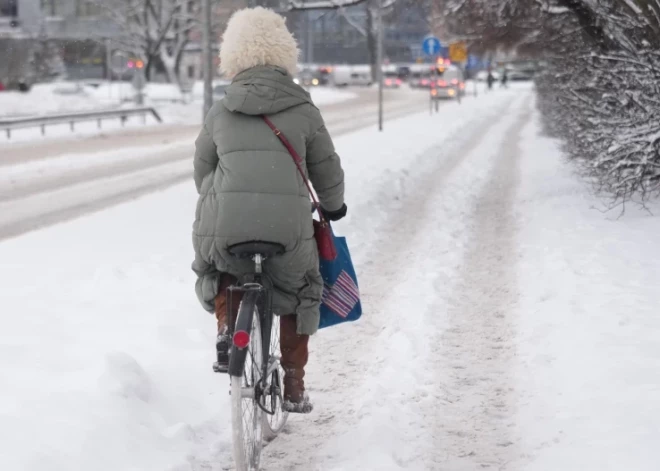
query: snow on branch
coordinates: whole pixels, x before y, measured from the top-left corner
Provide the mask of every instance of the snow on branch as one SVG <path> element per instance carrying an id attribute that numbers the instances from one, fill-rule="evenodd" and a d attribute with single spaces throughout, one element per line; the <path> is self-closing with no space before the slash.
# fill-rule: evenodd
<path id="1" fill-rule="evenodd" d="M 563 14 L 570 13 L 570 9 L 564 6 L 557 5 L 553 2 L 546 0 L 535 0 L 536 4 L 540 6 L 542 12 L 553 15 L 558 15 Z"/>
<path id="2" fill-rule="evenodd" d="M 287 5 L 284 11 L 326 10 L 342 10 L 349 7 L 360 5 L 367 2 L 367 0 L 315 0 L 309 1 L 299 0 L 290 0 Z M 382 10 L 386 10 L 392 7 L 398 0 L 383 0 L 379 3 Z"/>
<path id="3" fill-rule="evenodd" d="M 358 33 L 364 37 L 367 37 L 368 35 L 367 29 L 353 18 L 350 15 L 346 14 L 345 8 L 341 6 L 338 10 L 339 15 L 342 16 L 347 23 L 356 30 L 358 31 Z"/>
<path id="4" fill-rule="evenodd" d="M 286 10 L 291 11 L 318 10 L 337 10 L 353 6 L 359 5 L 365 2 L 367 0 L 315 0 L 309 1 L 299 0 L 301 1 L 293 0 L 288 3 Z"/>

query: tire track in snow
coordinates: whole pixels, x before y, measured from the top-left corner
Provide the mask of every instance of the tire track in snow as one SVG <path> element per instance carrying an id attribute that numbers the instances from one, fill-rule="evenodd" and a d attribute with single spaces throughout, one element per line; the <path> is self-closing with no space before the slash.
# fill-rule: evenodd
<path id="1" fill-rule="evenodd" d="M 519 145 L 522 129 L 530 117 L 530 98 L 521 106 L 524 111 L 516 110 L 520 116 L 509 130 L 508 137 L 501 146 L 489 181 L 480 196 L 473 215 L 472 232 L 458 282 L 455 286 L 448 312 L 450 324 L 437 339 L 433 353 L 443 359 L 438 379 L 444 391 L 438 404 L 434 422 L 437 426 L 435 437 L 442 451 L 436 452 L 436 460 L 443 470 L 510 469 L 517 455 L 515 417 L 516 404 L 512 374 L 513 361 L 515 354 L 515 306 L 518 298 L 517 285 L 515 240 L 516 226 L 513 204 L 519 177 L 518 173 Z"/>
<path id="2" fill-rule="evenodd" d="M 370 250 L 359 268 L 366 318 L 357 325 L 332 328 L 311 344 L 312 351 L 308 382 L 318 409 L 309 417 L 292 417 L 284 433 L 265 449 L 262 464 L 264 470 L 389 469 L 438 469 L 435 465 L 421 465 L 431 456 L 433 423 L 424 418 L 437 407 L 435 376 L 432 363 L 426 368 L 415 365 L 406 370 L 400 367 L 406 364 L 429 364 L 432 336 L 426 336 L 430 317 L 441 315 L 427 308 L 437 295 L 433 287 L 448 249 L 462 234 L 450 233 L 441 236 L 446 240 L 437 240 L 436 227 L 447 223 L 442 218 L 453 217 L 458 221 L 469 208 L 469 201 L 461 200 L 465 195 L 451 196 L 452 186 L 447 184 L 457 169 L 480 152 L 478 165 L 487 166 L 487 150 L 498 147 L 504 135 L 494 130 L 510 129 L 509 118 L 495 119 L 506 114 L 506 105 L 492 110 L 483 110 L 483 115 L 467 124 L 463 130 L 453 136 L 457 140 L 432 147 L 416 158 L 406 179 L 403 198 L 386 208 L 389 215 L 381 226 Z M 355 448 L 354 456 L 346 457 L 345 447 Z M 380 410 L 391 410 L 392 416 L 385 419 Z M 404 357 L 392 359 L 392 349 Z M 422 426 L 410 428 L 411 421 Z M 378 443 L 377 449 L 369 449 L 371 444 Z"/>

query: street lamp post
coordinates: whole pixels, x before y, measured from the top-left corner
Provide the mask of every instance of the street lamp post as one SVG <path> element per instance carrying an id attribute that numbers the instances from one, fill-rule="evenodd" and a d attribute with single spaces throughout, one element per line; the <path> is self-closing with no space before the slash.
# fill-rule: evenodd
<path id="1" fill-rule="evenodd" d="M 383 28 L 381 0 L 376 0 L 377 8 L 377 61 L 377 71 L 376 69 L 378 85 L 378 125 L 379 131 L 383 131 L 383 56 Z"/>
<path id="2" fill-rule="evenodd" d="M 202 23 L 203 61 L 204 94 L 203 115 L 203 121 L 204 121 L 213 104 L 212 86 L 213 74 L 213 55 L 212 38 L 211 15 L 211 0 L 202 0 Z"/>

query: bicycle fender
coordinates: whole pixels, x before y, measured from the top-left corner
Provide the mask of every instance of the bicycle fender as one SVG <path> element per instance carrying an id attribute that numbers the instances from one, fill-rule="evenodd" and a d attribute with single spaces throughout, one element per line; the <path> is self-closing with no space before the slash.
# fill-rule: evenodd
<path id="1" fill-rule="evenodd" d="M 259 299 L 259 292 L 255 290 L 248 290 L 245 294 L 241 302 L 235 326 L 234 331 L 244 331 L 251 335 L 251 331 L 254 313 Z M 240 349 L 235 346 L 232 339 L 231 349 L 229 363 L 229 373 L 231 376 L 240 377 L 243 375 L 248 348 Z"/>

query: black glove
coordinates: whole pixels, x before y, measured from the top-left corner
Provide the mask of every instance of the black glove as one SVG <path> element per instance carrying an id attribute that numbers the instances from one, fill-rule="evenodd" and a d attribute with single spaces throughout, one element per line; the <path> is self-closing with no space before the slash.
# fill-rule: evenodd
<path id="1" fill-rule="evenodd" d="M 339 210 L 333 211 L 329 211 L 323 208 L 320 209 L 327 220 L 331 221 L 338 221 L 346 216 L 347 212 L 347 206 L 345 203 Z"/>

